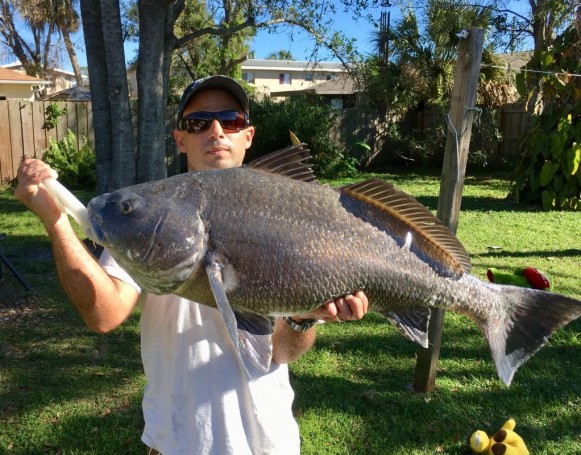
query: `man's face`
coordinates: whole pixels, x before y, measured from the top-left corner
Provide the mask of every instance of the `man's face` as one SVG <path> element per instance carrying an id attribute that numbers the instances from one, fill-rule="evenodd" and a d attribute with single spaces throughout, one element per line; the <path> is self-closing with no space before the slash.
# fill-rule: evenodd
<path id="1" fill-rule="evenodd" d="M 255 130 L 252 125 L 238 132 L 223 129 L 217 119 L 213 119 L 210 128 L 204 131 L 190 134 L 186 131 L 174 130 L 174 136 L 179 151 L 187 155 L 188 171 L 200 170 L 221 169 L 235 167 L 242 165 L 246 150 L 251 146 Z M 212 89 L 203 91 L 195 95 L 184 110 L 183 116 L 197 111 L 216 112 L 227 110 L 235 110 L 240 111 L 241 107 L 235 98 L 226 91 Z"/>

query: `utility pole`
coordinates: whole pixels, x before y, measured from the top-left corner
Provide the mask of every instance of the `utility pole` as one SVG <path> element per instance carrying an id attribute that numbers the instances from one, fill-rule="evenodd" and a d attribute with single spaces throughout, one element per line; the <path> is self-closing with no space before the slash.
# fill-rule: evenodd
<path id="1" fill-rule="evenodd" d="M 450 111 L 447 117 L 447 133 L 437 213 L 437 217 L 455 234 L 456 232 L 461 202 L 476 99 L 477 88 L 482 57 L 483 37 L 483 30 L 477 29 L 459 32 L 460 41 L 452 94 Z M 414 388 L 415 392 L 428 392 L 434 389 L 437 369 L 437 362 L 439 357 L 445 311 L 441 309 L 431 309 L 431 317 L 428 332 L 429 345 L 427 349 L 419 348 L 415 373 Z"/>

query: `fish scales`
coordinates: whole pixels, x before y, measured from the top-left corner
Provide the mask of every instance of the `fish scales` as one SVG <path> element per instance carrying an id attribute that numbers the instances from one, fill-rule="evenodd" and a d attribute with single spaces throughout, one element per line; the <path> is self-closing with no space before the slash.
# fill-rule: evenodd
<path id="1" fill-rule="evenodd" d="M 200 180 L 202 190 L 211 194 L 212 204 L 202 209 L 202 218 L 208 221 L 210 238 L 226 252 L 228 264 L 236 270 L 240 284 L 227 294 L 233 307 L 269 314 L 296 314 L 310 311 L 325 302 L 361 288 L 367 293 L 376 311 L 428 301 L 433 293 L 435 281 L 429 278 L 435 271 L 408 251 L 400 251 L 393 238 L 345 211 L 339 200 L 339 193 L 329 188 L 271 176 L 239 167 L 227 173 L 201 174 L 195 177 Z M 424 286 L 406 276 L 412 273 L 423 273 L 426 279 Z M 387 285 L 387 277 L 396 277 L 401 289 Z"/>
<path id="2" fill-rule="evenodd" d="M 371 310 L 382 314 L 410 339 L 426 347 L 430 308 L 439 307 L 465 314 L 477 323 L 488 343 L 500 378 L 509 385 L 516 370 L 545 343 L 552 332 L 581 316 L 581 302 L 570 297 L 548 292 L 485 283 L 469 274 L 470 259 L 458 240 L 422 205 L 388 183 L 374 179 L 335 190 L 315 182 L 309 167 L 303 163 L 309 152 L 301 146 L 279 151 L 241 168 L 187 173 L 160 181 L 141 184 L 92 199 L 88 208 L 95 240 L 105 246 L 122 267 L 148 292 L 173 293 L 206 305 L 216 306 L 221 312 L 233 343 L 239 349 L 239 337 L 245 347 L 263 344 L 272 329 L 272 316 L 307 313 L 330 300 L 361 289 L 368 295 Z M 259 347 L 249 355 L 265 369 L 269 368 L 268 351 Z"/>

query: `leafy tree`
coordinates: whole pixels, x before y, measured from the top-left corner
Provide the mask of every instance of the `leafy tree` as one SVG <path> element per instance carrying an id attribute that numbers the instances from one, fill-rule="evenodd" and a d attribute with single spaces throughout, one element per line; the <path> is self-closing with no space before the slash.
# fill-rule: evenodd
<path id="1" fill-rule="evenodd" d="M 539 92 L 544 104 L 543 110 L 532 115 L 529 130 L 522 143 L 522 159 L 518 167 L 513 192 L 518 201 L 541 204 L 545 210 L 556 209 L 566 209 L 581 210 L 581 79 L 576 75 L 581 74 L 581 37 L 579 30 L 581 19 L 580 14 L 577 24 L 572 25 L 556 39 L 548 49 L 535 55 L 526 67 L 539 72 L 532 73 L 532 77 L 541 81 Z M 523 71 L 518 78 L 519 86 L 524 93 L 527 87 L 526 80 L 531 76 L 531 72 Z"/>
<path id="2" fill-rule="evenodd" d="M 578 0 L 530 0 L 519 4 L 528 6 L 528 10 L 520 13 L 497 4 L 490 7 L 495 15 L 493 23 L 500 38 L 498 42 L 499 46 L 504 45 L 507 50 L 513 51 L 525 49 L 530 50 L 530 42 L 532 38 L 533 49 L 544 49 L 549 45 L 558 33 L 562 32 L 574 21 L 575 11 L 578 6 Z"/>
<path id="3" fill-rule="evenodd" d="M 367 87 L 370 102 L 377 105 L 388 106 L 391 110 L 402 111 L 427 105 L 440 105 L 448 101 L 452 88 L 457 49 L 459 38 L 456 34 L 463 29 L 480 28 L 487 29 L 490 22 L 490 9 L 479 5 L 467 4 L 461 0 L 429 0 L 422 3 L 426 8 L 405 8 L 402 20 L 398 21 L 389 33 L 391 55 L 388 66 L 383 65 L 379 56 L 384 37 L 377 33 L 374 40 L 377 46 L 375 55 L 368 60 L 362 74 L 362 80 Z M 418 10 L 423 12 L 421 16 L 416 15 Z"/>
<path id="4" fill-rule="evenodd" d="M 0 31 L 2 38 L 2 45 L 9 49 L 21 62 L 27 74 L 31 76 L 44 77 L 49 66 L 49 61 L 50 57 L 49 50 L 51 45 L 52 39 L 47 22 L 38 14 L 34 8 L 29 8 L 27 2 L 17 2 L 10 0 L 0 0 Z M 19 20 L 23 20 L 32 35 L 32 41 L 27 41 L 24 36 L 20 33 L 17 24 Z"/>
<path id="5" fill-rule="evenodd" d="M 252 28 L 225 33 L 224 36 L 207 33 L 197 36 L 191 36 L 191 31 L 212 28 L 227 28 L 226 22 L 231 23 L 243 20 L 240 16 L 240 7 L 234 2 L 224 3 L 224 14 L 220 17 L 210 11 L 206 1 L 198 0 L 186 0 L 184 4 L 184 9 L 177 19 L 174 26 L 173 31 L 176 37 L 188 37 L 179 43 L 173 54 L 171 66 L 170 92 L 172 97 L 178 97 L 180 90 L 192 80 L 212 74 L 224 74 L 233 77 L 240 76 L 239 64 L 248 58 L 249 50 L 248 41 L 254 34 Z M 138 41 L 139 37 L 138 3 L 131 3 L 125 22 L 130 39 Z"/>
<path id="6" fill-rule="evenodd" d="M 165 177 L 165 135 L 166 107 L 169 94 L 169 78 L 172 55 L 175 50 L 181 50 L 195 39 L 205 36 L 218 37 L 221 41 L 221 49 L 225 49 L 225 43 L 238 35 L 252 33 L 256 28 L 299 27 L 309 32 L 317 45 L 326 45 L 340 58 L 347 61 L 353 53 L 352 41 L 342 39 L 340 34 L 331 32 L 330 23 L 321 18 L 330 17 L 336 3 L 314 0 L 298 3 L 288 0 L 271 0 L 262 2 L 208 1 L 206 7 L 212 20 L 182 35 L 177 35 L 174 27 L 186 6 L 185 0 L 139 0 L 137 4 L 139 23 L 139 49 L 137 69 L 138 102 L 136 143 L 134 143 L 125 69 L 124 65 L 123 34 L 124 29 L 120 14 L 119 0 L 80 0 L 92 93 L 98 176 L 98 191 L 102 192 L 131 184 Z M 223 54 L 221 61 L 231 63 L 236 60 L 236 55 Z M 357 1 L 357 8 L 364 9 L 372 0 Z"/>
<path id="7" fill-rule="evenodd" d="M 10 50 L 20 61 L 28 74 L 32 76 L 47 77 L 49 70 L 56 56 L 51 52 L 53 36 L 59 32 L 62 37 L 73 68 L 78 86 L 82 86 L 83 82 L 74 47 L 71 40 L 70 35 L 79 29 L 79 18 L 76 8 L 76 0 L 23 0 L 16 2 L 9 0 L 0 0 L 0 34 L 1 38 L 0 43 Z M 32 42 L 27 41 L 20 32 L 16 25 L 19 19 L 23 19 L 32 35 Z"/>
<path id="8" fill-rule="evenodd" d="M 52 18 L 63 39 L 75 76 L 77 86 L 82 87 L 84 84 L 75 49 L 71 39 L 71 34 L 79 31 L 79 22 L 80 18 L 77 12 L 76 5 L 76 0 L 53 0 L 47 2 L 47 16 Z"/>
<path id="9" fill-rule="evenodd" d="M 192 39 L 184 45 L 174 51 L 172 59 L 172 71 L 170 83 L 175 101 L 179 102 L 180 90 L 192 81 L 208 75 L 220 73 L 219 69 L 221 65 L 220 60 L 219 43 L 215 36 L 207 34 Z M 189 31 L 201 29 L 208 25 L 215 25 L 213 18 L 207 10 L 205 1 L 195 0 L 186 2 L 184 10 L 177 20 L 173 32 L 178 36 L 185 36 Z"/>

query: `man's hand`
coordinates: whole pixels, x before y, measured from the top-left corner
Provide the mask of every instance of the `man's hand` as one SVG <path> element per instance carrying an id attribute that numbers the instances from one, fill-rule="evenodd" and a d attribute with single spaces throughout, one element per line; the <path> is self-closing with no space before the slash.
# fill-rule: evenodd
<path id="1" fill-rule="evenodd" d="M 60 210 L 56 205 L 48 192 L 38 185 L 47 178 L 57 178 L 57 173 L 45 163 L 39 160 L 33 159 L 26 159 L 20 166 L 17 173 L 18 179 L 18 185 L 15 191 L 15 197 L 25 205 L 42 220 L 45 226 L 53 223 L 60 218 L 62 214 Z"/>
<path id="2" fill-rule="evenodd" d="M 368 301 L 366 295 L 361 291 L 358 292 L 341 297 L 329 302 L 310 312 L 291 316 L 292 320 L 299 324 L 305 320 L 310 319 L 322 320 L 328 322 L 339 322 L 349 320 L 359 320 L 368 312 Z M 278 318 L 276 322 L 275 328 L 272 339 L 273 341 L 273 361 L 277 363 L 291 363 L 297 359 L 311 348 L 315 339 L 316 330 L 312 329 L 302 332 L 296 331 L 290 327 L 282 318 Z"/>
<path id="3" fill-rule="evenodd" d="M 368 310 L 368 300 L 363 291 L 357 291 L 356 293 L 347 295 L 326 303 L 320 307 L 308 313 L 292 316 L 293 320 L 298 323 L 305 319 L 313 319 L 322 320 L 326 322 L 340 322 L 350 320 L 361 320 Z"/>

